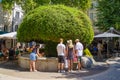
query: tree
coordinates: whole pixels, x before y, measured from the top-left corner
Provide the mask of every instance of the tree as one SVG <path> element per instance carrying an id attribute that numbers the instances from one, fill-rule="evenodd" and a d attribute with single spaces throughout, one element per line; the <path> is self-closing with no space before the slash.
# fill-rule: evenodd
<path id="1" fill-rule="evenodd" d="M 91 0 L 3 0 L 2 3 L 4 7 L 4 9 L 12 10 L 11 9 L 12 7 L 15 2 L 21 5 L 25 12 L 26 13 L 32 10 L 41 5 L 48 5 L 51 4 L 49 5 L 56 4 L 63 4 L 67 6 L 76 7 L 77 7 L 82 10 L 85 11 L 86 11 L 90 8 L 91 2 Z"/>
<path id="2" fill-rule="evenodd" d="M 14 1 L 16 0 L 2 0 L 1 2 L 3 10 L 8 11 L 10 12 L 14 4 Z"/>
<path id="3" fill-rule="evenodd" d="M 92 25 L 87 15 L 75 8 L 72 8 L 61 5 L 56 5 L 58 6 L 53 5 L 55 6 L 42 6 L 33 10 L 26 15 L 18 30 L 18 36 L 17 36 L 19 41 L 25 41 L 37 40 L 35 41 L 43 40 L 48 41 L 50 40 L 56 42 L 58 41 L 60 37 L 64 38 L 66 40 L 71 39 L 75 40 L 76 38 L 80 38 L 81 41 L 86 44 L 90 44 L 93 39 L 93 32 Z"/>
<path id="4" fill-rule="evenodd" d="M 2 22 L 1 20 L 0 24 L 1 24 L 5 26 L 6 27 L 12 26 L 11 25 L 11 11 L 12 7 L 14 4 L 13 5 L 14 1 L 15 0 L 10 1 L 12 0 L 1 0 L 0 3 L 1 13 L 0 14 Z M 2 5 L 1 6 L 1 4 L 2 4 Z M 6 30 L 6 29 L 5 28 L 5 30 Z"/>
<path id="5" fill-rule="evenodd" d="M 83 10 L 81 11 L 86 11 L 90 8 L 91 2 L 91 0 L 52 0 L 50 1 L 54 4 L 63 4 L 67 6 L 74 7 L 78 7 L 76 8 Z"/>
<path id="6" fill-rule="evenodd" d="M 92 27 L 92 25 L 88 16 L 81 11 L 75 8 L 68 7 L 61 5 L 49 5 L 47 6 L 42 6 L 35 9 L 30 12 L 24 17 L 23 21 L 20 26 L 17 32 L 17 35 L 18 41 L 22 42 L 37 41 L 44 41 L 46 44 L 47 53 L 52 54 L 55 52 L 56 52 L 56 43 L 60 40 L 58 39 L 62 37 L 65 41 L 71 39 L 74 41 L 77 38 L 79 38 L 81 42 L 85 44 L 86 45 L 90 44 L 93 39 L 94 33 Z"/>
<path id="7" fill-rule="evenodd" d="M 120 18 L 119 13 L 120 15 L 120 10 L 119 5 L 120 7 L 120 1 L 118 0 L 98 0 L 98 4 L 99 4 L 97 8 L 98 13 L 97 14 L 97 18 L 98 22 L 97 20 L 96 25 L 97 25 L 99 29 L 104 31 L 110 29 L 110 27 L 114 27 L 115 29 L 120 30 Z"/>

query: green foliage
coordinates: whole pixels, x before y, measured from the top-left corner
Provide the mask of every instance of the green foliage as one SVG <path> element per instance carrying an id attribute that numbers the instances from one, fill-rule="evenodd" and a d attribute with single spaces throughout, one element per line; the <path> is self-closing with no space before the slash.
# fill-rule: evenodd
<path id="1" fill-rule="evenodd" d="M 20 4 L 22 0 L 2 0 L 0 4 L 2 4 L 2 7 L 3 11 L 11 13 L 13 7 L 15 2 L 18 4 Z"/>
<path id="2" fill-rule="evenodd" d="M 14 1 L 16 0 L 2 0 L 1 5 L 2 3 L 2 7 L 4 11 L 9 11 L 9 13 L 12 9 L 13 4 L 14 6 Z"/>
<path id="3" fill-rule="evenodd" d="M 26 13 L 27 13 L 31 10 L 35 9 L 37 5 L 34 1 L 35 0 L 23 0 L 25 1 L 21 0 L 21 3 L 20 3 L 22 7 L 22 8 L 25 12 Z"/>
<path id="4" fill-rule="evenodd" d="M 57 54 L 56 47 L 58 43 L 52 41 L 48 41 L 44 43 L 46 44 L 45 47 L 45 53 L 46 57 L 57 57 Z"/>
<path id="5" fill-rule="evenodd" d="M 76 7 L 84 11 L 86 11 L 90 8 L 91 2 L 91 0 L 3 0 L 2 5 L 3 3 L 4 9 L 8 10 L 6 9 L 11 10 L 12 8 L 14 3 L 17 2 L 15 3 L 20 4 L 25 12 L 26 13 L 27 13 L 32 10 L 38 7 L 39 6 L 43 5 L 47 5 L 51 4 L 49 5 L 59 4 L 63 4 L 67 6 Z"/>
<path id="6" fill-rule="evenodd" d="M 30 12 L 24 17 L 23 21 L 20 26 L 17 32 L 18 34 L 18 40 L 23 42 L 35 40 L 34 41 L 44 40 L 43 41 L 49 41 L 57 42 L 61 36 L 65 40 L 71 39 L 74 40 L 77 38 L 79 38 L 82 43 L 86 44 L 90 44 L 93 39 L 94 33 L 92 27 L 92 25 L 87 15 L 82 12 L 81 11 L 76 9 L 77 8 L 72 8 L 61 5 L 53 5 L 49 6 L 42 6 Z"/>
<path id="7" fill-rule="evenodd" d="M 100 29 L 104 31 L 109 29 L 110 27 L 114 27 L 115 29 L 120 30 L 120 15 L 119 17 L 120 11 L 120 0 L 98 0 L 98 4 L 99 4 L 97 8 L 98 12 L 97 15 L 98 19 L 96 20 L 98 20 L 97 25 L 99 28 Z"/>
<path id="8" fill-rule="evenodd" d="M 48 5 L 50 1 L 51 0 L 20 0 L 18 4 L 20 4 L 22 8 L 25 12 L 26 13 L 27 13 L 32 10 L 39 6 L 44 5 Z"/>
<path id="9" fill-rule="evenodd" d="M 91 2 L 91 0 L 52 0 L 50 1 L 54 4 L 63 4 L 67 6 L 74 7 L 76 7 L 82 10 L 82 11 L 86 11 L 90 8 Z"/>

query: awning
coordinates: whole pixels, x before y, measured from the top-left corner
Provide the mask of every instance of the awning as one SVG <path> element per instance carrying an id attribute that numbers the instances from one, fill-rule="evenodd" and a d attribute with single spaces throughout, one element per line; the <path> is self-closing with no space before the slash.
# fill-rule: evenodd
<path id="1" fill-rule="evenodd" d="M 9 32 L 11 33 L 7 33 L 0 35 L 0 38 L 12 39 L 16 39 L 17 32 Z"/>
<path id="2" fill-rule="evenodd" d="M 0 35 L 2 34 L 9 33 L 5 31 L 0 31 Z"/>

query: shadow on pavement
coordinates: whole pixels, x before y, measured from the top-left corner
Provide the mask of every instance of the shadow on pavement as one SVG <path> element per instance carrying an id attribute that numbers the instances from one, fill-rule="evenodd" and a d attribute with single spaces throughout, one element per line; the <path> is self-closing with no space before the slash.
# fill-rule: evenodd
<path id="1" fill-rule="evenodd" d="M 0 63 L 0 68 L 2 68 L 6 70 L 7 71 L 6 69 L 14 71 L 15 74 L 16 72 L 17 74 L 14 75 L 17 76 L 27 78 L 32 78 L 30 77 L 32 76 L 28 76 L 31 75 L 31 74 L 35 76 L 36 77 L 32 77 L 34 79 L 35 78 L 36 79 L 37 78 L 38 79 L 44 77 L 42 75 L 46 75 L 45 79 L 46 77 L 58 79 L 61 78 L 68 78 L 69 79 L 82 77 L 94 75 L 102 72 L 107 70 L 109 67 L 110 66 L 99 65 L 95 65 L 94 67 L 86 69 L 83 68 L 82 70 L 78 72 L 77 70 L 72 72 L 61 73 L 53 72 L 39 72 L 41 71 L 36 72 L 32 72 L 32 73 L 28 71 L 30 70 L 19 67 L 18 63 L 16 62 L 18 61 L 6 61 L 8 62 L 4 62 Z M 30 75 L 25 75 L 23 74 L 25 73 L 23 72 L 27 72 L 27 74 L 29 74 Z M 24 73 L 19 73 L 18 73 L 19 72 L 17 71 L 22 72 Z M 9 75 L 11 75 L 10 73 Z M 20 74 L 22 74 L 24 75 L 22 75 Z M 41 74 L 41 77 L 40 76 Z"/>
<path id="2" fill-rule="evenodd" d="M 0 64 L 0 68 L 8 69 L 20 71 L 28 71 L 28 69 L 26 69 L 19 67 L 18 62 L 17 64 L 17 60 L 13 60 L 15 61 L 11 61 L 1 62 Z"/>
<path id="3" fill-rule="evenodd" d="M 81 71 L 77 72 L 79 71 L 68 72 L 64 73 L 61 74 L 65 76 L 58 76 L 55 78 L 65 78 L 63 77 L 68 78 L 76 78 L 89 76 L 97 74 L 107 70 L 109 68 L 105 66 L 95 66 L 94 68 L 84 69 L 82 69 Z"/>

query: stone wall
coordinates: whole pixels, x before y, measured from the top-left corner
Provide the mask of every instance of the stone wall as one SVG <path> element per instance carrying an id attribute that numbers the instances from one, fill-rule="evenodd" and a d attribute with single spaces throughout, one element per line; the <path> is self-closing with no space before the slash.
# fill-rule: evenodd
<path id="1" fill-rule="evenodd" d="M 43 58 L 38 58 L 36 65 L 37 70 L 44 72 L 56 72 L 57 71 L 58 59 L 55 57 L 45 58 L 47 57 L 41 57 Z M 18 63 L 20 67 L 24 68 L 29 69 L 29 59 L 28 55 L 26 56 L 20 56 L 18 60 Z M 95 63 L 93 59 L 93 58 L 88 57 L 84 56 L 83 58 L 82 56 L 82 66 L 85 68 L 91 68 L 94 63 Z M 76 66 L 75 70 L 77 68 L 77 64 L 74 64 L 74 66 Z"/>
<path id="2" fill-rule="evenodd" d="M 42 57 L 44 58 L 38 58 L 36 65 L 37 70 L 45 72 L 56 72 L 57 70 L 57 66 L 58 62 L 57 58 L 53 57 L 49 58 Z M 20 67 L 24 68 L 29 69 L 29 58 L 27 57 L 20 56 L 18 60 L 18 63 Z"/>

